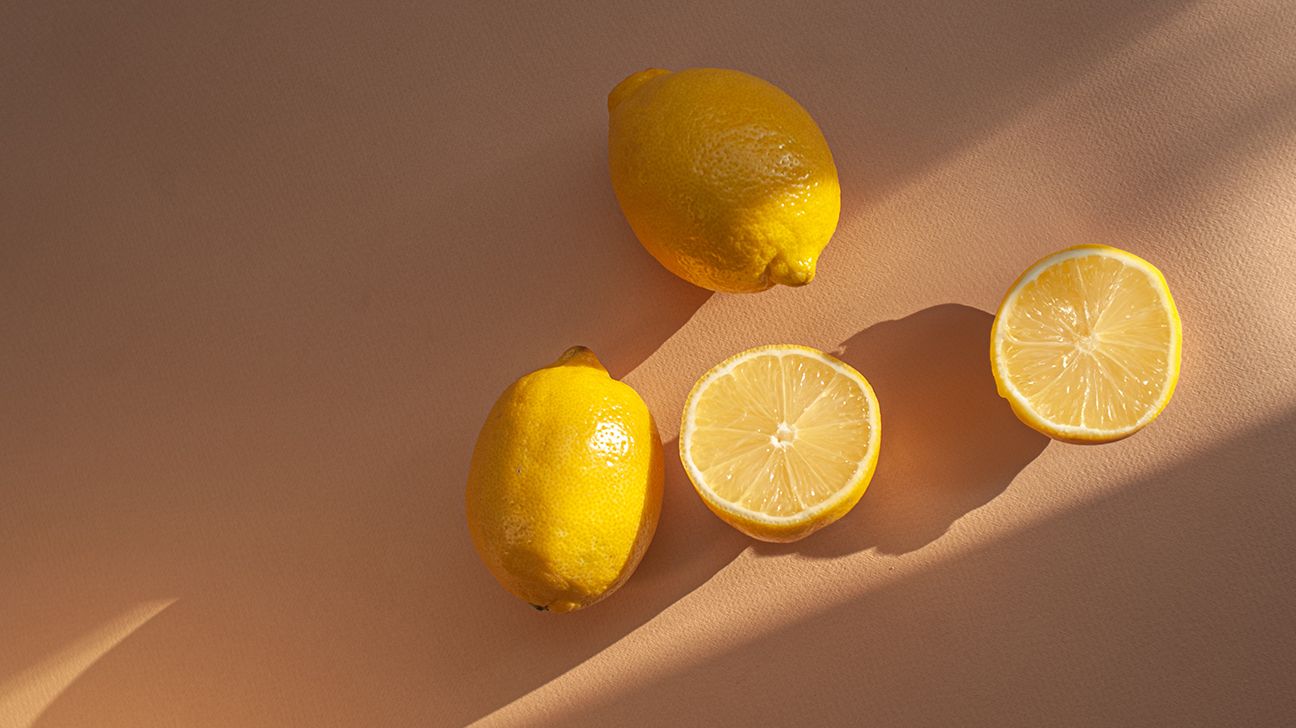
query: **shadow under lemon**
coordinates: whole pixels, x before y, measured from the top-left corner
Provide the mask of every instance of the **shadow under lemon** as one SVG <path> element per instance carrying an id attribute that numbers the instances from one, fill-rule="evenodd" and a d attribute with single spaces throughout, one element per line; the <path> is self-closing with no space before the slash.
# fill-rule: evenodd
<path id="1" fill-rule="evenodd" d="M 916 550 L 942 536 L 955 521 L 998 496 L 1021 470 L 1043 451 L 1049 439 L 1022 424 L 997 392 L 989 364 L 989 333 L 994 317 L 981 310 L 958 304 L 941 304 L 896 320 L 877 323 L 846 340 L 838 356 L 861 372 L 874 387 L 881 408 L 883 436 L 877 471 L 860 503 L 840 521 L 790 547 L 761 547 L 762 551 L 780 553 L 789 548 L 808 556 L 832 557 L 875 547 L 879 552 L 897 554 Z"/>

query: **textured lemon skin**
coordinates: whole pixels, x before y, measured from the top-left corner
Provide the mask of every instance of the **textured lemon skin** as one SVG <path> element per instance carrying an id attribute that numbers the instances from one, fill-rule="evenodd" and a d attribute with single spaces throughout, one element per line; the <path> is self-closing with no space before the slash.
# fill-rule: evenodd
<path id="1" fill-rule="evenodd" d="M 661 441 L 646 404 L 630 386 L 612 379 L 589 350 L 576 346 L 552 365 L 526 375 L 506 389 L 489 413 L 473 452 L 466 493 L 467 519 L 474 546 L 488 569 L 507 590 L 539 609 L 563 613 L 588 606 L 610 595 L 629 578 L 650 544 L 660 513 L 664 474 Z"/>
<path id="2" fill-rule="evenodd" d="M 870 383 L 856 370 L 848 364 L 817 349 L 798 344 L 772 344 L 755 347 L 738 353 L 715 365 L 694 384 L 687 398 L 680 428 L 679 451 L 683 468 L 698 495 L 711 512 L 737 530 L 753 538 L 767 542 L 786 543 L 798 541 L 839 520 L 855 507 L 866 491 L 876 471 L 881 448 L 881 413 L 876 395 Z M 843 489 L 841 499 L 809 518 L 776 522 L 754 519 L 750 515 L 732 507 L 701 486 L 686 453 L 686 436 L 692 429 L 688 420 L 692 402 L 700 393 L 703 385 L 718 371 L 735 361 L 761 351 L 798 351 L 814 357 L 826 357 L 856 377 L 862 384 L 871 405 L 873 414 L 873 446 L 856 479 Z"/>
<path id="3" fill-rule="evenodd" d="M 818 257 L 836 229 L 842 203 L 837 171 L 823 133 L 803 107 L 776 86 L 748 74 L 726 69 L 698 68 L 675 72 L 652 68 L 626 78 L 609 95 L 609 164 L 613 187 L 625 217 L 643 246 L 669 270 L 698 286 L 717 291 L 754 293 L 778 284 L 800 286 L 813 280 Z"/>
<path id="4" fill-rule="evenodd" d="M 1053 439 L 1071 444 L 1094 445 L 1113 442 L 1129 437 L 1156 420 L 1168 405 L 1174 394 L 1181 373 L 1182 341 L 1182 322 L 1167 282 L 1160 270 L 1149 262 L 1127 251 L 1111 246 L 1099 244 L 1081 244 L 1064 249 L 1044 257 L 1025 270 L 1007 290 L 997 310 L 990 335 L 990 363 L 998 394 L 1008 402 L 1013 412 L 1023 424 Z M 1009 301 L 1027 278 L 1042 266 L 1061 254 L 1079 250 L 1097 250 L 1130 260 L 1155 273 L 1156 281 L 1169 305 L 1169 318 L 1173 333 L 1173 348 L 1169 361 L 1169 387 L 1152 415 L 1141 424 L 1114 435 L 1068 431 L 1062 430 L 1041 417 L 1016 396 L 1006 382 L 1007 376 L 1001 369 L 998 352 L 1000 329 Z"/>

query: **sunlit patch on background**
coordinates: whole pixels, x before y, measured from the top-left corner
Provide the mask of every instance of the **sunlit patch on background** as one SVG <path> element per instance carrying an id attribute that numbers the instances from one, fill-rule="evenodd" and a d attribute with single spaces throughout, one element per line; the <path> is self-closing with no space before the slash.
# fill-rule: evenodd
<path id="1" fill-rule="evenodd" d="M 0 728 L 30 728 L 64 691 L 103 656 L 177 600 L 167 599 L 144 602 L 91 630 L 62 649 L 13 676 L 0 685 Z"/>

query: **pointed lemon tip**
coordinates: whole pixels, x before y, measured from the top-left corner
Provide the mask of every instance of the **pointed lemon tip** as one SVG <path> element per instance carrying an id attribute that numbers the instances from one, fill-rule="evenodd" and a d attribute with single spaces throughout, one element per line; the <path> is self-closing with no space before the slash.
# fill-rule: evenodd
<path id="1" fill-rule="evenodd" d="M 593 368 L 606 373 L 606 370 L 592 350 L 587 347 L 581 346 L 575 346 L 570 348 L 559 357 L 553 366 L 583 366 Z"/>
<path id="2" fill-rule="evenodd" d="M 630 75 L 615 86 L 609 94 L 607 100 L 609 114 L 624 100 L 644 83 L 658 76 L 671 73 L 667 70 L 658 68 L 649 68 Z"/>
<path id="3" fill-rule="evenodd" d="M 802 286 L 811 282 L 815 276 L 816 262 L 813 258 L 805 258 L 797 260 L 789 260 L 780 255 L 770 262 L 766 270 L 766 276 L 772 283 L 794 287 Z"/>

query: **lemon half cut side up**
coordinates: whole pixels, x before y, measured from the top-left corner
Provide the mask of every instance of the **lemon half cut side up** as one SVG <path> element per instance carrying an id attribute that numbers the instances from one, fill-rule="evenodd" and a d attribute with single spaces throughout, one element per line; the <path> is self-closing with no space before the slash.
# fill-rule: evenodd
<path id="1" fill-rule="evenodd" d="M 795 541 L 823 528 L 849 512 L 864 493 L 877 466 L 882 426 L 877 398 L 866 379 L 847 364 L 823 352 L 797 345 L 770 345 L 747 350 L 717 365 L 699 380 L 688 397 L 680 434 L 681 461 L 695 488 L 709 509 L 729 524 L 756 539 L 779 542 Z"/>
<path id="2" fill-rule="evenodd" d="M 992 331 L 990 358 L 998 390 L 1025 424 L 1055 439 L 1085 444 L 1110 442 L 1132 435 L 1155 419 L 1168 405 L 1179 378 L 1182 346 L 1182 324 L 1164 276 L 1151 263 L 1125 251 L 1105 245 L 1083 245 L 1057 252 L 1039 261 L 1019 277 L 1002 300 Z"/>

